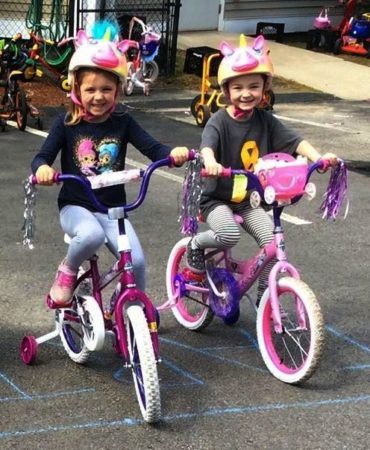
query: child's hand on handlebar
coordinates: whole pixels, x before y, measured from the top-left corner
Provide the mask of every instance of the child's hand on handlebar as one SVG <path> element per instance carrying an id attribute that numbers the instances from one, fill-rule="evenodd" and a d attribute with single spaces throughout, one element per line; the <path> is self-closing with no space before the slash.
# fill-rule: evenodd
<path id="1" fill-rule="evenodd" d="M 181 166 L 186 162 L 189 160 L 189 151 L 187 147 L 174 147 L 170 153 L 170 157 L 173 158 L 174 162 L 176 166 Z"/>
<path id="2" fill-rule="evenodd" d="M 339 158 L 334 153 L 330 153 L 328 152 L 321 156 L 320 161 L 324 162 L 324 166 L 321 170 L 325 172 L 326 171 L 331 167 L 335 166 L 339 164 Z"/>
<path id="3" fill-rule="evenodd" d="M 52 185 L 54 181 L 54 179 L 56 172 L 53 168 L 46 164 L 40 166 L 37 170 L 35 175 L 36 177 L 37 183 L 41 185 Z"/>
<path id="4" fill-rule="evenodd" d="M 212 149 L 208 147 L 206 147 L 201 150 L 201 154 L 203 159 L 203 163 L 205 171 L 207 174 L 207 176 L 218 176 L 222 174 L 224 168 L 223 167 L 215 158 L 214 153 Z"/>

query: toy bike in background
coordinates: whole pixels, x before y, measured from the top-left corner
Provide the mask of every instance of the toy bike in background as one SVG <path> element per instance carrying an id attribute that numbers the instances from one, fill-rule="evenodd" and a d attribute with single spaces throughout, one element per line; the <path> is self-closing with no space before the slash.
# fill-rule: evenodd
<path id="1" fill-rule="evenodd" d="M 16 50 L 14 42 L 9 45 L 0 45 L 0 86 L 3 90 L 0 105 L 0 125 L 1 131 L 5 131 L 7 120 L 15 120 L 20 131 L 23 131 L 27 125 L 27 114 L 36 119 L 36 126 L 41 130 L 43 126 L 39 110 L 30 103 L 28 103 L 26 93 L 19 83 L 24 80 L 25 66 L 27 57 L 23 53 Z"/>
<path id="2" fill-rule="evenodd" d="M 247 259 L 238 259 L 234 257 L 231 249 L 208 249 L 205 254 L 206 274 L 195 274 L 186 266 L 186 250 L 190 237 L 183 238 L 173 248 L 168 259 L 166 278 L 168 301 L 157 309 L 171 309 L 177 321 L 188 330 L 199 330 L 208 326 L 216 314 L 229 326 L 237 321 L 240 313 L 239 304 L 243 296 L 247 297 L 257 313 L 256 330 L 260 352 L 269 371 L 279 380 L 291 384 L 303 383 L 313 375 L 319 364 L 324 344 L 324 320 L 318 300 L 308 285 L 302 281 L 299 272 L 288 260 L 285 237 L 281 217 L 284 207 L 295 204 L 306 194 L 311 199 L 315 193 L 314 184 L 307 182 L 315 170 L 326 168 L 328 162 L 323 160 L 311 165 L 304 159 L 295 160 L 290 154 L 274 153 L 262 158 L 255 172 L 225 169 L 223 176 L 238 175 L 248 177 L 247 186 L 251 193 L 251 206 L 257 207 L 263 199 L 272 207 L 275 239 L 257 252 L 255 256 Z M 322 207 L 327 218 L 336 218 L 347 189 L 346 169 L 343 163 L 332 169 L 332 175 Z M 270 272 L 268 286 L 261 299 L 258 307 L 248 292 L 258 278 L 262 270 L 271 259 L 278 260 Z M 199 198 L 193 189 L 200 185 L 200 177 L 195 169 L 186 177 L 193 182 L 184 183 L 184 200 L 188 197 Z M 198 210 L 185 201 L 182 216 L 183 232 L 195 235 L 194 218 L 187 215 L 186 208 Z"/>
<path id="3" fill-rule="evenodd" d="M 128 57 L 128 75 L 126 85 L 124 90 L 126 95 L 131 96 L 136 86 L 143 90 L 144 95 L 149 95 L 150 87 L 156 80 L 159 74 L 159 67 L 154 59 L 158 54 L 161 36 L 160 34 L 154 32 L 151 27 L 146 25 L 142 20 L 136 17 L 133 17 L 130 22 L 128 40 L 130 43 L 130 48 L 127 53 Z M 141 38 L 138 42 L 131 39 L 133 28 L 135 23 L 139 24 L 142 30 L 141 34 Z"/>
<path id="4" fill-rule="evenodd" d="M 72 181 L 80 183 L 84 187 L 98 210 L 109 215 L 111 219 L 116 220 L 119 232 L 118 240 L 119 260 L 104 274 L 100 273 L 97 255 L 92 256 L 87 263 L 87 268 L 80 268 L 71 304 L 55 310 L 55 330 L 37 338 L 31 335 L 24 336 L 21 344 L 20 353 L 23 363 L 32 364 L 36 358 L 39 345 L 59 336 L 68 356 L 75 362 L 81 364 L 86 362 L 91 352 L 101 350 L 107 335 L 112 338 L 114 351 L 122 358 L 124 368 L 131 369 L 138 401 L 143 418 L 148 422 L 157 422 L 161 415 L 161 405 L 157 364 L 160 360 L 159 355 L 159 344 L 157 327 L 159 318 L 156 310 L 147 294 L 137 288 L 133 268 L 130 243 L 125 232 L 125 219 L 130 211 L 137 209 L 143 202 L 147 193 L 151 174 L 160 167 L 173 167 L 173 159 L 169 157 L 149 165 L 146 170 L 138 169 L 115 172 L 109 172 L 85 179 L 79 176 L 58 174 L 55 178 L 55 183 Z M 142 179 L 138 196 L 132 203 L 114 208 L 108 208 L 99 202 L 94 194 L 93 189 L 136 181 Z M 30 239 L 33 233 L 33 212 L 35 193 L 33 185 L 36 181 L 34 176 L 26 186 L 26 199 L 24 244 L 30 245 Z M 104 303 L 103 292 L 116 279 L 115 290 Z"/>
<path id="5" fill-rule="evenodd" d="M 349 21 L 345 23 L 340 35 L 335 42 L 333 49 L 334 54 L 346 53 L 369 57 L 370 55 L 370 13 L 364 13 L 361 18 L 352 17 Z"/>
<path id="6" fill-rule="evenodd" d="M 322 50 L 338 54 L 342 53 L 356 54 L 362 56 L 368 56 L 370 44 L 370 13 L 362 14 L 362 18 L 355 18 L 357 4 L 357 0 L 350 0 L 346 2 L 342 20 L 337 27 L 333 27 L 328 16 L 328 12 L 329 8 L 323 8 L 313 22 L 314 28 L 308 31 L 307 37 L 306 48 L 310 50 Z"/>
<path id="7" fill-rule="evenodd" d="M 197 126 L 204 127 L 210 118 L 212 113 L 214 113 L 220 108 L 226 107 L 228 104 L 217 82 L 217 75 L 218 67 L 222 59 L 221 53 L 210 47 L 201 47 L 189 48 L 186 52 L 186 56 L 184 66 L 184 73 L 195 75 L 201 78 L 200 94 L 196 95 L 192 101 L 190 107 L 191 113 L 195 119 Z M 275 102 L 275 96 L 272 90 L 268 90 L 265 95 L 260 107 L 271 111 Z"/>
<path id="8" fill-rule="evenodd" d="M 70 92 L 71 88 L 68 83 L 67 74 L 68 65 L 73 52 L 69 39 L 65 39 L 58 43 L 44 39 L 40 36 L 32 31 L 30 33 L 30 41 L 28 51 L 28 58 L 27 79 L 31 79 L 40 71 L 42 76 L 41 66 L 52 74 L 57 77 L 60 88 L 65 92 Z M 54 59 L 50 56 L 54 53 Z M 58 49 L 63 48 L 63 51 Z"/>

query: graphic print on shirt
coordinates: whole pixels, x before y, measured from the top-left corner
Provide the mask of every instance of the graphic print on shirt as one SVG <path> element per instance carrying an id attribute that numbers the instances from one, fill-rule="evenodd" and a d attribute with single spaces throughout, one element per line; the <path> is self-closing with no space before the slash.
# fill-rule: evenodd
<path id="1" fill-rule="evenodd" d="M 241 159 L 245 170 L 252 171 L 254 170 L 254 167 L 258 160 L 259 154 L 259 150 L 256 141 L 246 141 L 243 145 L 241 151 Z M 243 175 L 235 175 L 233 182 L 233 188 L 231 201 L 238 203 L 242 202 L 246 198 L 247 193 L 248 178 Z"/>
<path id="2" fill-rule="evenodd" d="M 90 139 L 83 139 L 78 143 L 76 152 L 77 154 L 78 165 L 80 169 L 83 174 L 88 176 L 90 175 L 94 175 L 96 172 L 97 161 L 96 157 L 95 146 L 94 142 Z"/>
<path id="3" fill-rule="evenodd" d="M 76 164 L 84 175 L 89 176 L 105 172 L 113 171 L 118 169 L 118 158 L 120 146 L 120 141 L 115 138 L 105 138 L 100 141 L 96 141 L 90 138 L 82 138 L 76 143 L 75 155 Z"/>
<path id="4" fill-rule="evenodd" d="M 108 172 L 113 171 L 117 161 L 119 151 L 119 147 L 116 141 L 112 141 L 109 139 L 104 139 L 99 145 L 97 149 L 99 160 L 99 172 Z"/>

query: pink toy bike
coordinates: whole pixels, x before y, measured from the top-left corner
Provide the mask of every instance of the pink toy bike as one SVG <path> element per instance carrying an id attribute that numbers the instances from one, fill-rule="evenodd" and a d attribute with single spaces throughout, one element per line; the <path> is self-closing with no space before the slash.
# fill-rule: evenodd
<path id="1" fill-rule="evenodd" d="M 141 20 L 136 17 L 133 17 L 130 22 L 129 29 L 129 37 L 130 49 L 128 52 L 128 76 L 124 90 L 126 95 L 128 96 L 132 95 L 135 86 L 141 88 L 145 96 L 149 95 L 150 86 L 155 82 L 159 74 L 159 67 L 154 59 L 158 54 L 161 35 L 155 32 Z M 135 23 L 140 25 L 142 30 L 141 39 L 139 42 L 131 40 L 132 31 Z"/>
<path id="2" fill-rule="evenodd" d="M 45 335 L 36 338 L 30 335 L 24 337 L 21 343 L 20 355 L 24 363 L 32 364 L 36 358 L 38 346 L 43 343 L 59 336 L 68 356 L 75 362 L 81 364 L 86 362 L 91 352 L 101 350 L 107 335 L 112 336 L 114 349 L 122 358 L 124 367 L 131 369 L 140 409 L 144 420 L 151 423 L 159 420 L 161 415 L 161 406 L 157 364 L 159 360 L 159 347 L 157 327 L 159 316 L 149 297 L 136 287 L 133 269 L 130 243 L 125 232 L 124 220 L 128 213 L 139 207 L 143 202 L 147 193 L 150 177 L 158 167 L 173 166 L 173 159 L 169 157 L 151 164 L 145 170 L 137 169 L 118 172 L 105 173 L 94 177 L 83 178 L 75 175 L 58 174 L 55 179 L 55 183 L 74 181 L 81 183 L 98 210 L 109 215 L 111 219 L 116 220 L 119 231 L 118 244 L 120 259 L 106 272 L 101 275 L 98 264 L 98 256 L 94 255 L 87 263 L 88 269 L 81 269 L 76 283 L 72 306 L 55 310 L 55 330 Z M 142 178 L 139 194 L 134 202 L 114 208 L 108 208 L 99 202 L 95 196 L 93 190 L 101 187 L 124 183 Z M 115 280 L 119 280 L 108 302 L 103 302 L 103 290 Z M 31 177 L 31 183 L 36 183 L 35 177 Z M 27 187 L 32 192 L 31 186 Z"/>
<path id="3" fill-rule="evenodd" d="M 324 346 L 324 320 L 318 300 L 310 287 L 301 280 L 298 270 L 288 261 L 284 231 L 281 221 L 281 215 L 285 206 L 296 204 L 306 193 L 311 199 L 315 192 L 313 184 L 308 181 L 313 172 L 318 169 L 326 168 L 328 162 L 323 160 L 311 165 L 304 160 L 296 161 L 291 155 L 276 153 L 263 158 L 254 172 L 225 169 L 223 176 L 244 175 L 248 178 L 247 186 L 251 193 L 251 206 L 258 206 L 263 198 L 272 206 L 275 239 L 248 259 L 235 259 L 230 249 L 206 249 L 206 275 L 193 274 L 186 266 L 186 250 L 190 237 L 183 238 L 173 247 L 168 260 L 166 275 L 168 301 L 158 310 L 170 308 L 178 322 L 187 329 L 199 330 L 208 326 L 216 314 L 227 324 L 231 325 L 237 321 L 240 313 L 239 304 L 242 297 L 247 297 L 257 312 L 256 330 L 259 347 L 262 357 L 269 371 L 278 379 L 286 383 L 295 384 L 302 383 L 313 375 L 319 364 Z M 338 213 L 339 204 L 345 195 L 347 183 L 345 166 L 341 164 L 331 171 L 337 170 L 336 182 L 329 183 L 326 199 L 323 204 L 324 214 L 332 218 Z M 270 273 L 268 287 L 264 293 L 257 308 L 256 303 L 248 292 L 267 263 L 276 257 L 277 261 Z"/>

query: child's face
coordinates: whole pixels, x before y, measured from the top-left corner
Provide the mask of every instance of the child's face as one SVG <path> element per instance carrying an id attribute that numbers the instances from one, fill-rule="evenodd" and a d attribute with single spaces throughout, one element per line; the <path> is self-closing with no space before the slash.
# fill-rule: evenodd
<path id="1" fill-rule="evenodd" d="M 115 76 L 108 73 L 91 71 L 84 74 L 80 82 L 80 93 L 81 103 L 87 112 L 96 117 L 97 120 L 104 120 L 110 113 L 111 109 L 115 102 L 117 87 L 117 82 Z"/>
<path id="2" fill-rule="evenodd" d="M 230 80 L 228 85 L 230 100 L 233 105 L 247 113 L 252 112 L 255 107 L 259 105 L 263 97 L 264 87 L 264 79 L 262 75 L 258 74 L 246 74 Z"/>

